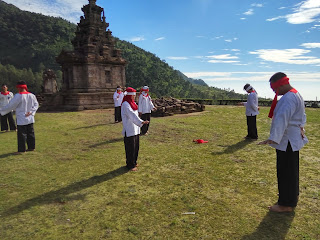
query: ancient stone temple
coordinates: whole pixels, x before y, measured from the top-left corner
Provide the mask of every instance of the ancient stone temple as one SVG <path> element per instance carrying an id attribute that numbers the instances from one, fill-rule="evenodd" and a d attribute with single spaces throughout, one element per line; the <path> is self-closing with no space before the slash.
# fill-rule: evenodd
<path id="1" fill-rule="evenodd" d="M 104 9 L 96 5 L 96 0 L 89 0 L 89 4 L 83 6 L 82 10 L 84 14 L 80 19 L 75 33 L 75 37 L 72 41 L 74 51 L 62 51 L 56 59 L 58 63 L 62 66 L 63 78 L 63 83 L 62 88 L 58 95 L 48 99 L 44 105 L 44 109 L 52 107 L 64 110 L 77 110 L 107 108 L 113 106 L 113 100 L 112 96 L 117 85 L 125 86 L 125 67 L 126 61 L 121 56 L 121 51 L 115 48 L 115 41 L 112 36 L 112 32 L 108 29 L 109 25 L 105 20 Z"/>

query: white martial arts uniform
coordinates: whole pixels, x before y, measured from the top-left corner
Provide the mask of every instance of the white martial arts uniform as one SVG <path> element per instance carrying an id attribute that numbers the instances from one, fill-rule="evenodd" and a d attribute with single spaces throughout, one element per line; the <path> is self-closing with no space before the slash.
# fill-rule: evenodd
<path id="1" fill-rule="evenodd" d="M 154 109 L 154 105 L 149 94 L 148 96 L 148 93 L 144 92 L 143 91 L 141 95 L 140 93 L 138 107 L 138 112 L 143 114 L 150 113 L 151 113 L 152 109 Z"/>
<path id="2" fill-rule="evenodd" d="M 299 151 L 308 141 L 307 137 L 302 138 L 301 133 L 300 127 L 304 127 L 306 120 L 306 116 L 305 112 L 304 101 L 300 94 L 289 91 L 281 97 L 276 106 L 273 117 L 270 131 L 270 135 L 269 139 L 277 143 L 278 144 L 269 144 L 273 147 L 277 149 L 282 151 L 286 151 L 289 140 L 293 151 Z"/>

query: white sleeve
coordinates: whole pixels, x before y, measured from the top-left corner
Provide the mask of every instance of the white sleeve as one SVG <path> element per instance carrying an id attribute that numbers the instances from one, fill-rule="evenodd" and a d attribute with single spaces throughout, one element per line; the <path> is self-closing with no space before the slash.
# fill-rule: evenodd
<path id="1" fill-rule="evenodd" d="M 296 108 L 294 103 L 291 101 L 279 101 L 277 104 L 276 108 L 276 112 L 273 117 L 270 131 L 270 135 L 269 139 L 279 144 L 283 136 L 285 131 L 288 127 L 289 121 L 294 113 Z"/>
<path id="2" fill-rule="evenodd" d="M 130 106 L 129 104 L 126 104 L 124 109 L 126 113 L 126 114 L 130 120 L 131 121 L 136 125 L 140 127 L 142 127 L 143 123 L 142 125 L 143 120 L 138 117 L 134 112 Z"/>
<path id="3" fill-rule="evenodd" d="M 257 98 L 256 94 L 252 93 L 253 94 L 249 94 L 249 98 L 248 101 L 249 99 L 251 100 L 247 102 L 250 103 L 250 107 L 255 111 L 258 111 L 257 102 Z"/>
<path id="4" fill-rule="evenodd" d="M 138 112 L 141 113 L 142 111 L 142 97 L 143 99 L 142 95 L 139 96 L 138 107 Z"/>
<path id="5" fill-rule="evenodd" d="M 7 105 L 0 109 L 0 113 L 1 115 L 5 115 L 12 111 L 13 110 L 15 110 L 20 103 L 21 101 L 21 96 L 18 95 L 20 94 L 16 94 L 14 97 Z"/>
<path id="6" fill-rule="evenodd" d="M 32 104 L 31 111 L 30 111 L 32 114 L 34 116 L 39 106 L 38 102 L 35 95 L 33 95 L 33 99 Z"/>
<path id="7" fill-rule="evenodd" d="M 150 106 L 151 110 L 154 108 L 155 108 L 153 103 L 151 97 L 149 97 L 150 102 Z"/>

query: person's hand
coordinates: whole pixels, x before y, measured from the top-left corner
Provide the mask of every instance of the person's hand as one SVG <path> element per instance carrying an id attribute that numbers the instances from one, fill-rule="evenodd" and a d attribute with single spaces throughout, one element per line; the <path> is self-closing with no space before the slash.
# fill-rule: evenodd
<path id="1" fill-rule="evenodd" d="M 258 107 L 258 112 L 260 109 L 260 107 Z"/>
<path id="2" fill-rule="evenodd" d="M 277 143 L 269 139 L 266 140 L 258 143 L 258 145 L 262 145 L 271 144 L 275 144 Z"/>
<path id="3" fill-rule="evenodd" d="M 143 121 L 142 123 L 143 125 L 148 124 L 149 124 L 149 121 Z"/>
<path id="4" fill-rule="evenodd" d="M 137 113 L 139 114 L 139 118 L 142 114 L 141 112 Z"/>
<path id="5" fill-rule="evenodd" d="M 25 115 L 25 117 L 27 117 L 33 114 L 31 112 L 27 112 Z"/>
<path id="6" fill-rule="evenodd" d="M 156 111 L 157 109 L 155 106 L 152 110 L 152 111 Z"/>

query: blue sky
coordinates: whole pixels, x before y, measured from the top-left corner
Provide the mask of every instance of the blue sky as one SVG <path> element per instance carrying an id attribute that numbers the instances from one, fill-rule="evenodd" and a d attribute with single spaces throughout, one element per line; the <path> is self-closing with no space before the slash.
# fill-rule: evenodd
<path id="1" fill-rule="evenodd" d="M 233 89 L 237 92 L 244 94 L 243 87 L 247 82 L 254 86 L 261 97 L 268 97 L 273 98 L 274 94 L 270 88 L 268 81 L 272 74 L 279 71 L 286 73 L 290 79 L 291 84 L 301 93 L 305 100 L 320 100 L 320 0 L 268 0 L 263 1 L 245 0 L 119 0 L 97 0 L 97 4 L 105 9 L 106 21 L 110 23 L 110 29 L 116 37 L 131 42 L 137 46 L 153 53 L 173 67 L 189 77 L 204 80 L 208 85 L 228 89 Z M 13 4 L 21 9 L 53 16 L 59 16 L 76 24 L 82 14 L 81 7 L 89 2 L 86 0 L 4 0 L 5 2 Z"/>

